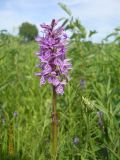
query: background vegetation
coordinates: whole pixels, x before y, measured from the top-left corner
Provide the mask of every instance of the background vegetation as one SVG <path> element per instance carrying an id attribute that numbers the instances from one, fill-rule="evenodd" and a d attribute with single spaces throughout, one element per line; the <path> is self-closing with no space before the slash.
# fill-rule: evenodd
<path id="1" fill-rule="evenodd" d="M 23 22 L 19 28 L 19 35 L 23 37 L 25 42 L 30 41 L 35 39 L 35 38 L 38 34 L 38 30 L 36 26 L 30 23 L 26 22 L 24 22 L 24 24 Z"/>
<path id="2" fill-rule="evenodd" d="M 71 35 L 68 46 L 68 57 L 72 59 L 73 69 L 71 72 L 71 81 L 66 87 L 64 96 L 58 96 L 58 101 L 57 108 L 59 115 L 59 145 L 58 160 L 120 160 L 120 75 L 120 43 L 119 39 L 120 35 L 119 33 L 120 29 L 119 27 L 111 34 L 104 39 L 101 43 L 97 44 L 86 40 L 91 36 L 97 32 L 95 31 L 91 31 L 87 35 L 85 28 L 81 24 L 79 20 L 74 18 L 70 10 L 64 4 L 59 4 L 68 14 L 70 18 L 62 18 L 61 21 L 66 30 L 70 31 Z M 37 44 L 33 41 L 25 44 L 22 42 L 20 37 L 14 37 L 10 35 L 5 31 L 1 31 L 0 36 L 0 160 L 6 160 L 10 159 L 19 160 L 50 160 L 51 113 L 51 86 L 39 87 L 39 80 L 33 74 L 38 70 L 34 67 L 38 63 L 38 59 L 34 56 L 34 52 L 38 50 Z M 108 41 L 111 36 L 116 37 L 110 42 Z"/>

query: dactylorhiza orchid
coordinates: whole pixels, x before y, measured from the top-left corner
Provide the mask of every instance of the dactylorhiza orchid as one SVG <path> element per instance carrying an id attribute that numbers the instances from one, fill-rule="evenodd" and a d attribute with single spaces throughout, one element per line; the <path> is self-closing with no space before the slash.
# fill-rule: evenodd
<path id="1" fill-rule="evenodd" d="M 58 128 L 58 124 L 57 109 L 56 105 L 57 101 L 57 96 L 55 95 L 59 94 L 63 95 L 64 91 L 64 88 L 66 84 L 69 79 L 68 72 L 71 68 L 71 64 L 69 61 L 69 59 L 66 59 L 66 48 L 67 36 L 62 25 L 57 27 L 58 21 L 57 21 L 54 19 L 53 19 L 50 25 L 43 24 L 41 25 L 42 31 L 43 32 L 42 37 L 40 36 L 36 37 L 36 40 L 40 47 L 40 51 L 36 53 L 40 61 L 40 64 L 36 65 L 40 68 L 40 72 L 36 73 L 35 75 L 40 77 L 40 85 L 44 85 L 47 82 L 53 86 L 53 90 L 52 107 L 52 117 L 51 115 L 52 121 L 52 149 L 51 156 L 54 158 L 52 159 L 56 159 L 57 155 L 58 145 L 57 144 Z"/>
<path id="2" fill-rule="evenodd" d="M 35 73 L 35 75 L 40 77 L 40 85 L 44 85 L 47 81 L 50 85 L 51 83 L 55 88 L 56 93 L 59 94 L 63 95 L 64 91 L 64 87 L 69 79 L 68 72 L 71 68 L 71 64 L 69 61 L 69 59 L 66 59 L 66 48 L 67 36 L 62 26 L 56 27 L 58 23 L 59 22 L 54 19 L 53 19 L 50 25 L 48 25 L 44 24 L 40 25 L 43 30 L 42 29 L 43 34 L 42 37 L 39 36 L 35 39 L 40 46 L 40 51 L 36 53 L 36 54 L 40 60 L 40 64 L 38 66 L 40 67 L 41 71 L 37 73 Z"/>

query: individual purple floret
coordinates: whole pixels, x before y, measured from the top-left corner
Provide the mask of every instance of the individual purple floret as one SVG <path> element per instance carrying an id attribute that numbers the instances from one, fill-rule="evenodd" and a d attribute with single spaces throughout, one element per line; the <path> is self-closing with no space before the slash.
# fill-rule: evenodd
<path id="1" fill-rule="evenodd" d="M 15 118 L 16 117 L 18 116 L 18 112 L 15 111 L 13 114 Z"/>
<path id="2" fill-rule="evenodd" d="M 64 92 L 64 87 L 66 83 L 69 79 L 68 72 L 71 68 L 72 67 L 69 59 L 66 59 L 66 49 L 65 45 L 66 45 L 67 36 L 65 32 L 64 33 L 64 29 L 62 26 L 58 27 L 56 27 L 58 23 L 59 22 L 54 19 L 53 19 L 50 25 L 42 24 L 41 26 L 43 30 L 43 35 L 41 38 L 40 36 L 36 37 L 36 40 L 37 42 L 40 46 L 40 51 L 36 53 L 40 61 L 40 64 L 37 65 L 37 67 L 41 68 L 41 71 L 35 74 L 35 75 L 40 77 L 40 85 L 44 85 L 47 82 L 52 85 L 55 86 L 56 93 L 62 95 Z"/>
<path id="3" fill-rule="evenodd" d="M 80 141 L 78 137 L 74 137 L 73 142 L 75 145 L 79 144 Z"/>
<path id="4" fill-rule="evenodd" d="M 102 111 L 98 111 L 97 113 L 98 117 L 98 124 L 100 128 L 104 131 L 104 127 L 103 116 L 103 112 Z"/>
<path id="5" fill-rule="evenodd" d="M 80 87 L 83 89 L 85 89 L 86 85 L 86 80 L 82 79 L 80 81 Z"/>

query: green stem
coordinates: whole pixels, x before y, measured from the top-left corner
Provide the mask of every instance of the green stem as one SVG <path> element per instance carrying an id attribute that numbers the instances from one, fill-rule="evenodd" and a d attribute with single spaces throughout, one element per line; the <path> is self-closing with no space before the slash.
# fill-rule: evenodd
<path id="1" fill-rule="evenodd" d="M 53 92 L 52 107 L 52 154 L 53 160 L 56 160 L 57 154 L 57 139 L 58 127 L 58 123 L 57 125 L 58 122 L 56 108 L 56 96 L 57 98 L 55 88 L 53 85 Z"/>

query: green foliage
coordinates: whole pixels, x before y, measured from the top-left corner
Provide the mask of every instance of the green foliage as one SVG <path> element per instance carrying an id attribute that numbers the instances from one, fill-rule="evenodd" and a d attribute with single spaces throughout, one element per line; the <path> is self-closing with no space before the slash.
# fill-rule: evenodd
<path id="1" fill-rule="evenodd" d="M 88 38 L 92 36 L 98 32 L 96 30 L 92 31 L 90 31 L 88 35 L 87 35 L 85 27 L 82 25 L 79 18 L 74 18 L 72 15 L 72 13 L 70 9 L 63 3 L 58 3 L 59 6 L 67 13 L 69 17 L 66 18 L 64 17 L 59 20 L 63 21 L 62 26 L 64 26 L 65 30 L 69 30 L 71 34 L 70 39 L 74 41 L 76 40 L 77 41 L 82 41 L 86 39 L 88 36 Z"/>
<path id="2" fill-rule="evenodd" d="M 1 30 L 0 33 L 0 47 L 5 46 L 3 45 L 8 45 L 9 43 L 9 38 L 10 36 L 7 32 L 7 30 Z"/>
<path id="3" fill-rule="evenodd" d="M 77 41 L 79 41 L 85 38 L 86 38 L 86 31 L 84 27 L 81 23 L 79 19 L 80 18 L 74 18 L 72 15 L 72 13 L 70 9 L 63 3 L 58 3 L 61 8 L 70 16 L 67 18 L 64 17 L 59 20 L 62 20 L 63 21 L 62 26 L 64 26 L 65 30 L 69 30 L 71 33 L 71 37 L 69 37 L 73 40 L 77 39 Z"/>
<path id="4" fill-rule="evenodd" d="M 70 17 L 72 14 L 72 13 L 70 9 L 63 3 L 58 3 L 58 4 Z"/>
<path id="5" fill-rule="evenodd" d="M 24 24 L 23 22 L 19 28 L 19 35 L 24 37 L 25 40 L 30 41 L 35 39 L 35 38 L 38 34 L 38 30 L 36 26 L 27 22 L 24 22 Z"/>
<path id="6" fill-rule="evenodd" d="M 115 31 L 106 36 L 104 40 L 107 41 L 111 38 L 114 43 L 120 44 L 120 26 L 118 27 L 117 27 L 113 30 Z"/>
<path id="7" fill-rule="evenodd" d="M 97 33 L 97 31 L 95 30 L 91 31 L 90 30 L 88 37 L 90 37 Z"/>
<path id="8" fill-rule="evenodd" d="M 63 25 L 67 27 L 70 23 L 75 25 L 72 29 L 73 34 L 74 33 L 78 32 L 80 36 L 71 37 L 68 46 L 68 56 L 72 59 L 73 69 L 71 72 L 71 80 L 65 89 L 65 95 L 57 97 L 57 104 L 59 132 L 58 141 L 59 141 L 58 160 L 119 160 L 120 154 L 120 75 L 120 50 L 119 45 L 114 42 L 107 44 L 103 43 L 99 44 L 93 44 L 95 43 L 85 41 L 86 37 L 82 38 L 81 34 L 82 30 L 77 30 L 81 26 L 78 20 L 71 17 L 64 21 Z M 38 60 L 33 53 L 38 50 L 38 46 L 34 42 L 30 42 L 25 45 L 21 44 L 19 38 L 8 36 L 9 42 L 7 48 L 3 37 L 0 39 L 3 45 L 0 48 L 0 125 L 0 159 L 5 160 L 9 159 L 13 160 L 50 160 L 51 126 L 52 92 L 51 94 L 52 89 L 49 84 L 43 87 L 39 87 L 39 78 L 35 77 L 34 74 L 37 70 L 34 65 L 38 63 Z M 10 156 L 8 149 L 8 144 L 9 140 L 8 135 L 11 123 L 13 127 L 14 147 L 14 154 Z M 76 136 L 80 140 L 75 143 Z M 13 114 L 17 111 L 17 115 Z M 102 115 L 100 118 L 100 111 Z"/>
<path id="9" fill-rule="evenodd" d="M 59 146 L 58 159 L 69 160 L 76 159 L 91 160 L 96 159 L 104 160 L 102 159 L 118 160 L 120 152 L 119 149 L 119 136 L 120 132 L 119 127 L 120 123 L 119 119 L 120 115 L 120 90 L 119 92 L 120 80 L 119 74 L 120 68 L 120 59 L 118 47 L 114 44 L 102 45 L 89 44 L 81 42 L 79 44 L 79 48 L 75 42 L 71 42 L 68 51 L 69 57 L 71 57 L 73 62 L 73 69 L 71 73 L 72 79 L 66 88 L 65 95 L 58 97 L 57 109 L 59 114 Z M 35 66 L 38 60 L 34 57 L 33 52 L 38 50 L 37 46 L 32 42 L 22 46 L 19 39 L 10 38 L 10 42 L 8 47 L 4 46 L 0 48 L 2 55 L 7 55 L 0 62 L 1 63 L 0 68 L 1 77 L 0 82 L 1 86 L 0 91 L 0 106 L 1 104 L 0 113 L 0 139 L 1 149 L 0 149 L 2 160 L 10 159 L 25 160 L 39 160 L 50 159 L 50 151 L 51 111 L 52 106 L 51 102 L 52 90 L 50 86 L 39 88 L 39 80 L 35 76 L 34 78 Z M 14 158 L 8 154 L 8 131 L 10 124 L 13 124 L 14 142 Z M 98 124 L 99 118 L 97 114 L 100 110 L 103 114 L 103 129 Z M 74 139 L 75 137 L 79 138 L 79 144 L 74 144 Z M 85 80 L 86 82 L 85 86 L 81 86 L 80 80 Z M 19 113 L 15 118 L 13 114 L 15 112 Z"/>

